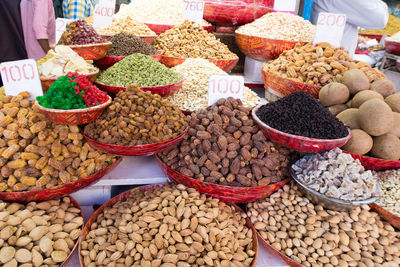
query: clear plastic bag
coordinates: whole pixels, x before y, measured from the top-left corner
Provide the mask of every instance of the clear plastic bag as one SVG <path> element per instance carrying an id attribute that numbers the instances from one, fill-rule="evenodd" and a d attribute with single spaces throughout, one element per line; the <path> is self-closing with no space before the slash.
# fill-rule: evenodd
<path id="1" fill-rule="evenodd" d="M 269 12 L 273 11 L 274 0 L 205 0 L 204 19 L 212 23 L 219 25 L 235 25 L 246 24 L 251 22 Z"/>

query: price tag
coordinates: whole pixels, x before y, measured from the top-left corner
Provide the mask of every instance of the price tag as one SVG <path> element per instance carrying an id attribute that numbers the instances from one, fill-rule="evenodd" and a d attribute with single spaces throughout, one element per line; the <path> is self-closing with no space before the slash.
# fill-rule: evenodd
<path id="1" fill-rule="evenodd" d="M 75 20 L 71 19 L 57 18 L 56 21 L 56 43 L 58 42 L 61 37 L 62 33 L 64 33 L 66 29 L 67 24 L 71 23 L 71 22 Z"/>
<path id="2" fill-rule="evenodd" d="M 115 0 L 99 0 L 101 1 L 97 4 L 95 6 L 93 17 L 93 27 L 96 29 L 107 27 L 112 22 L 114 13 L 115 11 Z"/>
<path id="3" fill-rule="evenodd" d="M 202 21 L 203 17 L 204 5 L 204 1 L 200 0 L 185 0 L 184 3 L 183 10 L 183 14 L 182 14 L 184 21 L 185 19 L 196 22 L 200 24 Z"/>
<path id="4" fill-rule="evenodd" d="M 242 76 L 214 75 L 209 78 L 208 99 L 208 106 L 212 105 L 217 102 L 221 98 L 226 98 L 231 97 L 242 100 L 244 91 L 244 80 Z"/>
<path id="5" fill-rule="evenodd" d="M 314 45 L 323 42 L 327 42 L 334 46 L 338 47 L 340 46 L 346 21 L 346 14 L 339 14 L 320 12 L 318 18 L 317 25 L 315 34 L 314 39 Z"/>
<path id="6" fill-rule="evenodd" d="M 0 64 L 0 71 L 6 95 L 16 95 L 21 92 L 28 91 L 31 95 L 31 99 L 36 99 L 36 96 L 40 96 L 44 94 L 43 93 L 38 71 L 36 61 L 32 59 L 4 62 Z"/>
<path id="7" fill-rule="evenodd" d="M 275 0 L 273 9 L 277 12 L 290 13 L 294 14 L 296 9 L 297 1 L 295 0 Z"/>

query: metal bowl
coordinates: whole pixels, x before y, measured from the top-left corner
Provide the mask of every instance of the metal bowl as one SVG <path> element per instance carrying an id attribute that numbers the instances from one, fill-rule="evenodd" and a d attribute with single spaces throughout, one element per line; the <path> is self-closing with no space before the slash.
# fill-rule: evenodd
<path id="1" fill-rule="evenodd" d="M 316 205 L 320 205 L 327 209 L 338 211 L 349 211 L 362 205 L 367 205 L 376 202 L 380 197 L 374 197 L 367 199 L 359 201 L 346 201 L 339 199 L 328 197 L 310 188 L 299 180 L 293 169 L 291 167 L 291 176 L 296 182 L 299 187 L 299 190 L 310 200 Z"/>

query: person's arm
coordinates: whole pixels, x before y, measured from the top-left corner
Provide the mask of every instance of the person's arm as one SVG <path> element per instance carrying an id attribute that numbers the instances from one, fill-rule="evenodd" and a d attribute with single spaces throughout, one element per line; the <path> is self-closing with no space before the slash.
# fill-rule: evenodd
<path id="1" fill-rule="evenodd" d="M 46 54 L 48 52 L 50 48 L 48 38 L 48 33 L 47 33 L 49 17 L 48 8 L 49 1 L 47 0 L 33 0 L 33 23 L 32 21 L 33 30 L 35 37 Z"/>
<path id="2" fill-rule="evenodd" d="M 380 0 L 317 0 L 315 4 L 320 6 L 324 10 L 329 10 L 330 13 L 339 13 L 346 14 L 347 18 L 347 22 L 356 26 L 371 29 L 380 29 L 385 27 L 388 20 L 388 8 L 386 3 Z"/>

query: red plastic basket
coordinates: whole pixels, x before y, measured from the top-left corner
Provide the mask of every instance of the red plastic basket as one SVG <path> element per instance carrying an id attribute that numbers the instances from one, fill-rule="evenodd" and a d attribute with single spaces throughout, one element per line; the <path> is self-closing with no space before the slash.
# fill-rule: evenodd
<path id="1" fill-rule="evenodd" d="M 204 8 L 204 19 L 214 24 L 230 25 L 245 24 L 249 23 L 262 16 L 267 13 L 272 12 L 273 10 L 274 0 L 232 0 L 226 1 L 210 0 L 206 0 Z"/>
<path id="2" fill-rule="evenodd" d="M 91 230 L 92 224 L 96 221 L 98 216 L 103 213 L 105 208 L 114 206 L 116 203 L 121 202 L 127 200 L 130 195 L 138 191 L 146 191 L 150 190 L 155 187 L 160 187 L 164 186 L 164 183 L 159 183 L 157 184 L 147 185 L 143 186 L 130 190 L 124 192 L 116 196 L 109 200 L 97 209 L 91 216 L 83 229 L 81 235 L 80 240 L 83 241 Z M 246 225 L 252 230 L 253 234 L 253 251 L 255 252 L 254 259 L 250 267 L 255 267 L 257 261 L 258 253 L 258 244 L 257 233 L 252 225 L 250 220 L 246 217 Z M 81 246 L 81 242 L 79 242 L 79 247 L 78 252 L 79 256 L 79 260 L 82 267 L 85 267 L 83 258 L 81 254 L 82 249 Z M 243 212 L 239 207 L 233 204 L 233 205 L 237 211 Z"/>
<path id="3" fill-rule="evenodd" d="M 400 230 L 400 216 L 398 216 L 394 214 L 380 206 L 374 203 L 373 203 L 369 205 L 371 209 L 372 209 L 379 214 L 379 215 L 393 226 Z"/>
<path id="4" fill-rule="evenodd" d="M 392 160 L 386 160 L 367 156 L 363 156 L 345 151 L 343 151 L 351 155 L 354 159 L 358 159 L 365 168 L 371 170 L 375 170 L 379 171 L 386 170 L 396 169 L 400 168 L 400 161 Z"/>
<path id="5" fill-rule="evenodd" d="M 107 56 L 103 58 L 95 61 L 96 66 L 100 68 L 102 70 L 108 69 L 108 68 L 113 66 L 116 63 L 120 61 L 126 57 L 124 56 Z M 158 55 L 150 55 L 152 58 L 158 61 L 160 61 L 162 57 L 162 55 L 160 54 Z"/>
<path id="6" fill-rule="evenodd" d="M 187 127 L 183 132 L 174 138 L 164 142 L 143 145 L 133 146 L 126 146 L 107 144 L 96 141 L 92 139 L 85 134 L 84 136 L 89 144 L 96 149 L 97 149 L 106 153 L 123 156 L 148 156 L 153 155 L 168 149 L 173 146 L 177 145 L 182 140 L 188 129 Z"/>
<path id="7" fill-rule="evenodd" d="M 223 70 L 227 72 L 231 71 L 236 65 L 238 63 L 239 59 L 239 58 L 235 59 L 224 60 L 220 59 L 206 59 L 217 66 Z M 185 58 L 173 57 L 165 56 L 163 55 L 160 61 L 162 63 L 168 67 L 171 68 L 181 64 L 187 59 Z"/>
<path id="8" fill-rule="evenodd" d="M 277 183 L 265 186 L 249 187 L 236 187 L 214 184 L 209 183 L 200 181 L 189 177 L 182 174 L 172 169 L 168 166 L 157 156 L 157 160 L 161 168 L 165 174 L 172 182 L 194 188 L 201 193 L 204 193 L 219 199 L 225 202 L 232 203 L 242 203 L 256 201 L 265 198 L 276 191 L 289 182 L 291 178 L 286 179 Z"/>
<path id="9" fill-rule="evenodd" d="M 318 98 L 319 92 L 321 88 L 320 86 L 312 85 L 295 81 L 277 76 L 262 70 L 262 77 L 265 88 L 272 91 L 281 98 L 292 93 L 296 91 L 303 91 L 308 93 L 314 97 L 314 98 Z"/>
<path id="10" fill-rule="evenodd" d="M 0 192 L 0 199 L 6 201 L 18 202 L 23 203 L 34 201 L 42 201 L 54 199 L 62 197 L 68 195 L 88 186 L 93 183 L 98 181 L 105 175 L 112 170 L 121 162 L 122 158 L 118 158 L 114 163 L 102 170 L 87 177 L 68 183 L 50 188 L 34 190 L 30 191 L 14 192 Z"/>
<path id="11" fill-rule="evenodd" d="M 89 123 L 94 121 L 101 116 L 106 107 L 110 105 L 112 100 L 110 96 L 108 96 L 108 101 L 100 105 L 83 109 L 63 110 L 53 109 L 49 109 L 42 106 L 35 100 L 35 106 L 39 109 L 41 113 L 45 114 L 48 119 L 54 122 L 59 124 L 74 125 L 84 124 Z"/>
<path id="12" fill-rule="evenodd" d="M 72 258 L 75 252 L 79 246 L 80 242 L 80 236 L 76 241 L 74 247 L 72 248 L 70 253 L 64 262 L 60 264 L 60 267 L 65 267 L 67 266 L 69 262 Z M 84 218 L 82 210 L 78 203 L 77 203 L 75 199 L 70 196 L 66 196 L 71 199 L 70 200 L 74 207 L 79 209 L 80 211 L 80 215 L 83 219 Z M 81 231 L 82 232 L 84 228 L 84 224 L 82 224 Z"/>
<path id="13" fill-rule="evenodd" d="M 87 60 L 97 60 L 102 58 L 105 57 L 112 43 L 110 42 L 106 42 L 108 43 L 91 44 L 83 45 L 70 45 L 69 47 L 73 50 L 83 58 Z"/>
<path id="14" fill-rule="evenodd" d="M 282 132 L 267 125 L 258 118 L 256 114 L 257 111 L 261 105 L 259 105 L 252 109 L 252 117 L 256 123 L 260 128 L 267 138 L 272 142 L 291 149 L 301 152 L 313 153 L 317 153 L 331 150 L 331 149 L 342 146 L 349 141 L 352 135 L 350 129 L 348 134 L 346 137 L 338 139 L 317 139 L 294 135 Z"/>
<path id="15" fill-rule="evenodd" d="M 57 79 L 61 77 L 51 78 L 46 78 L 42 77 L 40 78 L 42 87 L 44 93 L 46 93 L 51 85 L 55 82 L 56 78 Z M 89 74 L 86 74 L 85 76 L 90 82 L 94 82 L 99 72 L 98 69 L 97 71 Z"/>
<path id="16" fill-rule="evenodd" d="M 149 91 L 153 94 L 157 94 L 163 97 L 166 97 L 172 95 L 178 91 L 182 87 L 184 79 L 180 81 L 172 84 L 166 85 L 157 86 L 149 87 L 139 87 L 144 91 Z M 112 95 L 116 95 L 119 91 L 124 91 L 127 89 L 124 87 L 107 85 L 96 82 L 93 83 L 97 86 L 102 90 Z"/>
<path id="17" fill-rule="evenodd" d="M 235 32 L 236 42 L 239 48 L 245 55 L 257 60 L 264 61 L 276 59 L 282 53 L 287 50 L 293 49 L 297 43 L 304 45 L 308 42 L 301 42 L 281 40 L 271 39 L 254 36 L 251 36 Z"/>
<path id="18" fill-rule="evenodd" d="M 390 41 L 386 39 L 385 42 L 385 50 L 388 54 L 389 53 L 396 55 L 400 55 L 400 42 L 396 42 Z"/>
<path id="19" fill-rule="evenodd" d="M 144 23 L 146 25 L 154 32 L 158 35 L 159 35 L 170 29 L 174 27 L 175 25 L 158 24 Z M 214 30 L 214 26 L 210 25 L 208 26 L 202 26 L 204 30 L 208 31 L 209 32 L 213 32 Z"/>

